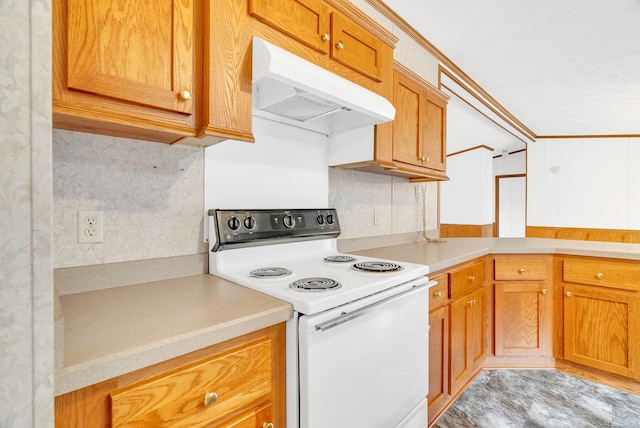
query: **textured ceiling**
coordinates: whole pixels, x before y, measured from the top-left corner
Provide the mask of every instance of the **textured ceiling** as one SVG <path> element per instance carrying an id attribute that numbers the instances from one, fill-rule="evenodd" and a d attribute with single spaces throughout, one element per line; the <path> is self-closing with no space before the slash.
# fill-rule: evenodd
<path id="1" fill-rule="evenodd" d="M 640 0 L 383 0 L 386 4 L 437 48 L 511 113 L 538 136 L 561 135 L 611 135 L 640 134 Z"/>

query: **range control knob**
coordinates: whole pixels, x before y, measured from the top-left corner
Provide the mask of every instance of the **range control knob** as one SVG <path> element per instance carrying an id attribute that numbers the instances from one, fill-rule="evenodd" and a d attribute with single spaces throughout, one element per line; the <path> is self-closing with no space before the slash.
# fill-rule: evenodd
<path id="1" fill-rule="evenodd" d="M 253 217 L 249 216 L 248 216 L 244 218 L 243 223 L 245 228 L 249 230 L 253 230 L 256 226 L 256 221 Z"/>
<path id="2" fill-rule="evenodd" d="M 326 222 L 330 225 L 332 225 L 334 222 L 334 218 L 332 214 L 327 214 L 326 217 Z"/>
<path id="3" fill-rule="evenodd" d="M 240 221 L 237 217 L 233 216 L 228 219 L 227 224 L 230 230 L 235 231 L 239 229 L 240 227 Z"/>
<path id="4" fill-rule="evenodd" d="M 285 227 L 290 229 L 294 227 L 296 223 L 294 217 L 291 215 L 285 215 L 283 218 L 283 224 Z"/>
<path id="5" fill-rule="evenodd" d="M 318 214 L 316 218 L 316 221 L 318 225 L 323 225 L 325 221 L 324 216 L 322 214 Z"/>

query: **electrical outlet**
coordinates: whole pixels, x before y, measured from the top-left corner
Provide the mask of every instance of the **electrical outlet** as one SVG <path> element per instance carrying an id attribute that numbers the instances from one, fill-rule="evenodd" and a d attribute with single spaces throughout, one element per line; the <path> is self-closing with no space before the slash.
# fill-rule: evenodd
<path id="1" fill-rule="evenodd" d="M 419 185 L 417 184 L 414 185 L 415 193 L 415 197 L 416 199 L 420 199 L 421 197 L 421 190 Z"/>
<path id="2" fill-rule="evenodd" d="M 78 213 L 78 219 L 77 223 L 78 231 L 78 243 L 103 243 L 103 213 L 99 211 L 80 210 Z"/>
<path id="3" fill-rule="evenodd" d="M 379 225 L 380 223 L 380 214 L 378 210 L 374 210 L 374 225 Z"/>

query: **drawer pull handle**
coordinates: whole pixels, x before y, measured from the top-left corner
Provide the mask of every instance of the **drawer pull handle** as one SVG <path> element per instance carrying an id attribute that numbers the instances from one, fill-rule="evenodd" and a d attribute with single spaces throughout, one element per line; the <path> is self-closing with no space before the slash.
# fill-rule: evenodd
<path id="1" fill-rule="evenodd" d="M 262 428 L 274 428 L 274 424 L 270 422 L 268 423 L 265 422 L 262 426 Z"/>
<path id="2" fill-rule="evenodd" d="M 440 299 L 442 296 L 442 292 L 440 291 L 438 291 L 433 293 L 433 297 L 436 299 Z"/>
<path id="3" fill-rule="evenodd" d="M 475 276 L 473 275 L 471 275 L 467 278 L 471 281 L 474 281 L 475 280 Z"/>
<path id="4" fill-rule="evenodd" d="M 519 273 L 522 274 L 526 273 L 526 269 L 522 268 L 520 270 L 519 268 Z"/>
<path id="5" fill-rule="evenodd" d="M 206 407 L 210 407 L 214 405 L 217 401 L 218 397 L 216 393 L 214 392 L 210 392 L 205 395 L 204 400 L 204 404 Z"/>
<path id="6" fill-rule="evenodd" d="M 338 50 L 340 50 L 344 48 L 344 44 L 343 41 L 337 41 L 339 42 L 335 45 Z"/>
<path id="7" fill-rule="evenodd" d="M 192 96 L 191 95 L 190 91 L 189 91 L 185 89 L 180 92 L 180 98 L 184 101 L 190 100 Z"/>
<path id="8" fill-rule="evenodd" d="M 566 297 L 571 297 L 572 295 L 572 293 L 568 291 L 567 293 L 566 291 Z"/>
<path id="9" fill-rule="evenodd" d="M 329 41 L 330 39 L 330 34 L 328 33 L 326 33 L 322 35 L 322 40 L 325 41 Z"/>
<path id="10" fill-rule="evenodd" d="M 547 289 L 542 289 L 541 292 L 544 296 L 545 295 L 547 294 Z"/>
<path id="11" fill-rule="evenodd" d="M 596 276 L 597 279 L 603 279 L 604 275 L 603 273 L 597 273 Z"/>

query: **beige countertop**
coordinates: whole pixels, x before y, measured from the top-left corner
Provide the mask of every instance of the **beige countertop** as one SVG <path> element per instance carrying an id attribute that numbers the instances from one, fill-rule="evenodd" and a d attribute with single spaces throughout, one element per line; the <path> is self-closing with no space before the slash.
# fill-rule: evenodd
<path id="1" fill-rule="evenodd" d="M 290 319 L 293 307 L 287 303 L 208 274 L 205 274 L 59 296 L 63 323 L 63 365 L 55 374 L 55 396 L 80 388 L 257 330 Z"/>
<path id="2" fill-rule="evenodd" d="M 591 256 L 640 260 L 640 244 L 633 244 L 534 238 L 450 238 L 444 243 L 429 243 L 425 241 L 376 248 L 353 252 L 360 255 L 428 265 L 430 272 L 435 272 L 472 259 L 489 254 L 516 254 L 537 253 Z"/>

